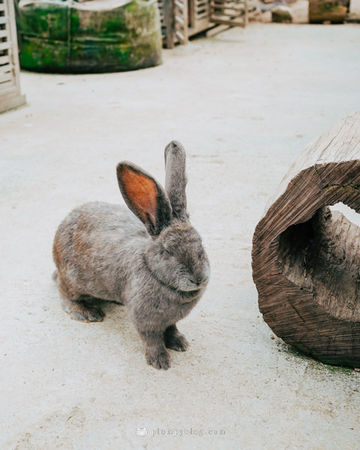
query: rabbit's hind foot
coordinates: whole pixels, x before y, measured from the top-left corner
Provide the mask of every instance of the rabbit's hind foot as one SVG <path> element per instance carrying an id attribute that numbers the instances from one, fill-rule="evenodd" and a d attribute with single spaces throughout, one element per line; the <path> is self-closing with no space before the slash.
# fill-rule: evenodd
<path id="1" fill-rule="evenodd" d="M 75 301 L 67 299 L 63 299 L 62 305 L 64 310 L 69 314 L 72 319 L 85 322 L 87 323 L 92 322 L 101 322 L 104 318 L 105 314 L 99 306 L 88 301 L 79 299 Z"/>
<path id="2" fill-rule="evenodd" d="M 170 349 L 183 352 L 187 350 L 189 344 L 187 340 L 184 335 L 180 333 L 176 326 L 177 325 L 172 325 L 168 327 L 164 333 L 164 338 L 165 346 Z"/>

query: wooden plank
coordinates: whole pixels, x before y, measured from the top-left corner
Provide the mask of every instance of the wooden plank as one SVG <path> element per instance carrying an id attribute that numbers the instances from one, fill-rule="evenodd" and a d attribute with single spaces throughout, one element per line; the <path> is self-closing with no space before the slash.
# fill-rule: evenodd
<path id="1" fill-rule="evenodd" d="M 189 23 L 187 8 L 187 0 L 179 0 L 177 1 L 182 2 L 183 6 L 181 9 L 175 6 L 173 10 L 174 16 L 174 29 L 175 35 L 178 40 L 180 44 L 186 44 L 188 41 L 188 21 Z"/>
<path id="2" fill-rule="evenodd" d="M 0 66 L 0 74 L 7 73 L 12 73 L 12 69 L 13 69 L 12 65 L 9 63 L 1 65 Z"/>
<path id="3" fill-rule="evenodd" d="M 10 72 L 11 72 L 11 66 L 9 62 L 6 64 L 4 64 L 0 66 L 0 74 L 4 74 Z"/>
<path id="4" fill-rule="evenodd" d="M 10 80 L 10 81 L 2 83 L 0 83 L 0 102 L 3 97 L 8 94 L 14 94 L 17 92 L 16 85 L 13 80 Z"/>
<path id="5" fill-rule="evenodd" d="M 209 15 L 209 9 L 200 9 L 196 11 L 196 13 L 197 19 L 201 19 L 204 15 Z"/>
<path id="6" fill-rule="evenodd" d="M 216 14 L 212 14 L 212 18 L 216 19 L 220 18 L 219 19 L 229 20 L 227 19 L 230 18 L 234 20 L 241 19 L 241 21 L 244 14 L 234 14 L 234 12 L 228 11 L 223 11 L 220 13 Z"/>
<path id="7" fill-rule="evenodd" d="M 196 10 L 199 11 L 209 9 L 209 4 L 205 3 L 199 3 L 197 4 L 196 5 Z"/>
<path id="8" fill-rule="evenodd" d="M 185 43 L 185 37 L 181 32 L 180 30 L 176 30 L 175 33 L 177 38 L 179 39 L 180 43 Z"/>
<path id="9" fill-rule="evenodd" d="M 3 83 L 12 80 L 14 77 L 12 71 L 10 70 L 6 72 L 1 72 L 1 68 L 4 66 L 0 67 L 0 83 Z M 6 65 L 5 67 L 7 67 Z"/>
<path id="10" fill-rule="evenodd" d="M 214 36 L 218 34 L 231 28 L 231 26 L 229 25 L 219 25 L 215 26 L 206 32 L 206 37 L 209 38 Z"/>
<path id="11" fill-rule="evenodd" d="M 0 74 L 4 74 L 10 72 L 11 74 L 11 67 L 9 63 L 5 64 L 0 66 Z"/>
<path id="12" fill-rule="evenodd" d="M 197 11 L 208 10 L 209 8 L 209 4 L 196 4 L 196 9 Z"/>
<path id="13" fill-rule="evenodd" d="M 8 42 L 1 42 L 0 45 L 0 51 L 7 50 L 10 48 L 10 43 Z"/>
<path id="14" fill-rule="evenodd" d="M 176 16 L 175 19 L 175 21 L 179 24 L 180 24 L 181 27 L 184 27 L 185 25 L 184 18 L 180 16 Z"/>
<path id="15" fill-rule="evenodd" d="M 210 21 L 214 23 L 232 26 L 236 26 L 243 27 L 245 26 L 245 21 L 243 20 L 240 22 L 236 20 L 228 19 L 222 19 L 212 16 L 210 19 Z"/>
<path id="16" fill-rule="evenodd" d="M 201 14 L 197 14 L 196 19 L 198 21 L 207 20 L 208 22 L 209 14 L 207 11 Z"/>
<path id="17" fill-rule="evenodd" d="M 245 5 L 237 6 L 236 7 L 234 6 L 222 5 L 224 6 L 214 5 L 212 3 L 210 7 L 212 11 L 216 10 L 223 11 L 230 11 L 230 10 L 238 12 L 238 11 L 243 12 L 244 12 L 245 9 Z"/>
<path id="18" fill-rule="evenodd" d="M 248 24 L 249 5 L 247 0 L 245 2 L 244 19 L 244 26 L 245 28 Z"/>
<path id="19" fill-rule="evenodd" d="M 8 23 L 8 18 L 5 16 L 0 16 L 0 24 L 4 24 Z"/>
<path id="20" fill-rule="evenodd" d="M 233 2 L 227 1 L 223 2 L 217 1 L 211 1 L 210 4 L 211 7 L 229 7 L 229 8 L 233 6 L 240 6 L 237 4 L 233 4 Z"/>
<path id="21" fill-rule="evenodd" d="M 5 56 L 0 56 L 0 65 L 10 64 L 11 63 L 9 55 L 3 55 Z"/>
<path id="22" fill-rule="evenodd" d="M 210 8 L 205 7 L 201 7 L 201 8 L 196 9 L 196 14 L 199 15 L 206 13 L 208 13 Z"/>
<path id="23" fill-rule="evenodd" d="M 214 0 L 210 2 L 210 5 L 213 6 L 225 7 L 237 9 L 239 7 L 243 9 L 245 5 L 245 1 L 237 3 L 231 2 L 232 1 L 227 1 L 223 2 L 218 0 Z"/>
<path id="24" fill-rule="evenodd" d="M 198 5 L 196 6 L 196 10 L 197 12 L 208 11 L 209 9 L 209 5 Z"/>
<path id="25" fill-rule="evenodd" d="M 26 100 L 25 101 L 25 96 L 19 94 L 15 88 L 15 92 L 4 96 L 0 94 L 0 113 L 4 112 L 11 109 L 16 108 L 25 104 Z"/>
<path id="26" fill-rule="evenodd" d="M 167 48 L 173 48 L 175 44 L 175 39 L 173 23 L 173 7 L 172 0 L 158 0 L 162 6 L 163 16 L 162 28 L 164 33 L 163 41 L 163 45 Z"/>
<path id="27" fill-rule="evenodd" d="M 7 29 L 3 29 L 5 30 L 0 30 L 0 39 L 3 38 L 9 38 L 9 33 Z"/>
<path id="28" fill-rule="evenodd" d="M 13 83 L 1 84 L 0 82 L 0 104 L 2 103 L 2 99 L 9 95 L 13 95 L 12 96 L 17 94 L 17 89 L 15 84 Z"/>
<path id="29" fill-rule="evenodd" d="M 174 5 L 178 8 L 183 11 L 185 7 L 185 5 L 178 0 L 175 0 L 174 3 Z"/>
<path id="30" fill-rule="evenodd" d="M 20 69 L 18 53 L 19 54 L 18 48 L 17 33 L 16 27 L 15 4 L 14 0 L 7 3 L 8 7 L 9 18 L 10 24 L 9 29 L 10 33 L 11 49 L 10 57 L 14 66 L 15 80 L 18 90 L 20 96 Z"/>
<path id="31" fill-rule="evenodd" d="M 191 32 L 191 28 L 195 29 L 196 27 L 196 23 L 195 6 L 196 0 L 193 0 L 188 2 L 188 19 L 189 33 L 190 36 Z"/>

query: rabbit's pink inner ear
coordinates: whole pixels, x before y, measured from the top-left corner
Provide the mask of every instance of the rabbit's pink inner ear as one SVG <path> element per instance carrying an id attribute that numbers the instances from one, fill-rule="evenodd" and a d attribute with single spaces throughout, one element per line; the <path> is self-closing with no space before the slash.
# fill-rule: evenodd
<path id="1" fill-rule="evenodd" d="M 138 213 L 141 219 L 145 222 L 148 216 L 154 225 L 156 221 L 157 201 L 157 190 L 154 181 L 145 176 L 134 171 L 127 167 L 122 167 L 122 181 L 128 198 Z"/>

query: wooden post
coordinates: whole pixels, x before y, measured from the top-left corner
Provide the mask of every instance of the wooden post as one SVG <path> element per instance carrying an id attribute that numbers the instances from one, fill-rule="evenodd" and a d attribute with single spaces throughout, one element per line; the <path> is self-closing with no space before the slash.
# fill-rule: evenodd
<path id="1" fill-rule="evenodd" d="M 170 49 L 175 46 L 174 23 L 174 17 L 173 13 L 174 7 L 174 0 L 162 0 L 157 2 L 162 6 L 162 27 L 164 28 L 164 32 L 163 43 L 166 48 Z"/>
<path id="2" fill-rule="evenodd" d="M 292 166 L 283 180 L 278 194 L 257 226 L 254 234 L 252 256 L 253 277 L 259 294 L 259 307 L 264 319 L 276 334 L 289 344 L 293 345 L 307 354 L 327 363 L 360 367 L 360 229 L 340 213 L 331 212 L 327 206 L 342 202 L 360 213 L 360 112 L 352 115 L 331 129 L 310 146 Z"/>

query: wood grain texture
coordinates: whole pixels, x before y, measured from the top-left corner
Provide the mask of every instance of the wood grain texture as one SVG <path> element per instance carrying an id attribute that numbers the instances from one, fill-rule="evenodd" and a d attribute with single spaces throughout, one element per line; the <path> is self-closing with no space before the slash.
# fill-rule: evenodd
<path id="1" fill-rule="evenodd" d="M 254 233 L 252 256 L 253 278 L 259 294 L 259 307 L 264 319 L 276 334 L 289 344 L 293 345 L 307 354 L 327 363 L 360 367 L 360 229 L 338 212 L 331 212 L 328 206 L 341 202 L 360 213 L 360 113 L 355 113 L 331 129 L 306 149 L 297 161 L 293 164 L 281 183 L 279 191 L 272 201 L 265 215 L 258 224 Z"/>

